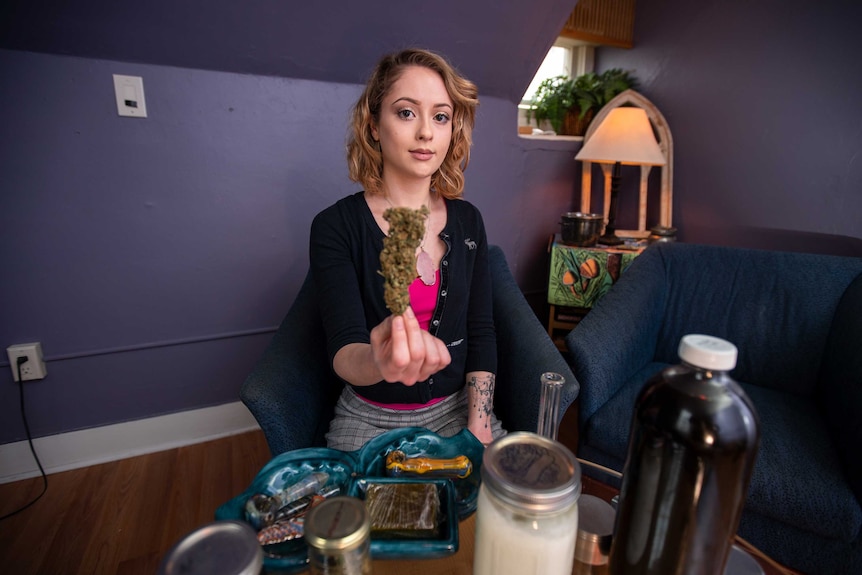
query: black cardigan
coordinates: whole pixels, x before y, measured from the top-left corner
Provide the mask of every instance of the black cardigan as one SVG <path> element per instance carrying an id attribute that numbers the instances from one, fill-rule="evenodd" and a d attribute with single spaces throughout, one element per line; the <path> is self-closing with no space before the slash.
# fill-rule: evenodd
<path id="1" fill-rule="evenodd" d="M 363 397 L 382 403 L 424 403 L 433 398 L 447 396 L 460 390 L 465 383 L 465 374 L 472 371 L 496 372 L 496 340 L 493 323 L 487 239 L 481 213 L 465 200 L 446 200 L 447 222 L 440 236 L 448 247 L 440 265 L 441 284 L 429 331 L 447 345 L 452 358 L 451 364 L 427 380 L 412 386 L 382 381 L 371 386 L 354 386 L 354 390 Z M 390 315 L 383 298 L 383 278 L 379 273 L 379 257 L 385 236 L 377 224 L 361 192 L 342 199 L 318 214 L 312 222 L 310 244 L 310 263 L 320 301 L 330 363 L 339 349 L 350 343 L 369 343 L 371 329 Z"/>

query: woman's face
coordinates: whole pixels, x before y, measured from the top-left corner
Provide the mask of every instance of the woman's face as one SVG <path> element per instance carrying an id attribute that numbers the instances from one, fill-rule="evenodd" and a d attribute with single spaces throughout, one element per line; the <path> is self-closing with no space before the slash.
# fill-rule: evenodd
<path id="1" fill-rule="evenodd" d="M 409 66 L 403 70 L 400 76 L 392 85 L 381 106 L 379 122 L 372 126 L 372 136 L 380 143 L 383 160 L 383 177 L 390 185 L 431 178 L 445 159 L 452 137 L 453 105 L 442 79 L 436 71 L 420 66 Z"/>

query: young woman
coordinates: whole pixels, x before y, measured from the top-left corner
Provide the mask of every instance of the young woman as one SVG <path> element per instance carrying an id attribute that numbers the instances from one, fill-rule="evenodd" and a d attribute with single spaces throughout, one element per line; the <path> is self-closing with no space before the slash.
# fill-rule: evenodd
<path id="1" fill-rule="evenodd" d="M 506 433 L 493 413 L 496 355 L 485 228 L 479 210 L 461 198 L 478 98 L 476 86 L 460 75 L 440 56 L 426 50 L 410 49 L 384 57 L 376 67 L 353 111 L 352 130 L 347 147 L 350 178 L 362 184 L 365 190 L 342 199 L 316 216 L 311 227 L 310 258 L 334 372 L 347 383 L 339 399 L 327 438 L 328 446 L 348 451 L 358 449 L 370 439 L 390 429 L 420 426 L 449 437 L 466 428 L 485 444 Z M 379 257 L 389 225 L 382 215 L 390 206 L 417 209 L 428 207 L 424 237 L 417 251 L 417 277 L 410 286 L 410 306 L 403 315 L 392 316 L 385 305 Z"/>

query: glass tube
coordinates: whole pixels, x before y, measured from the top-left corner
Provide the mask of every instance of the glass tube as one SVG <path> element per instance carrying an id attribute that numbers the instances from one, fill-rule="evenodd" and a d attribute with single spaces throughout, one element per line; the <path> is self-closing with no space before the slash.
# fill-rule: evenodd
<path id="1" fill-rule="evenodd" d="M 552 440 L 556 440 L 559 428 L 560 404 L 562 387 L 565 382 L 564 377 L 559 374 L 551 372 L 542 373 L 541 380 L 541 390 L 537 433 Z"/>

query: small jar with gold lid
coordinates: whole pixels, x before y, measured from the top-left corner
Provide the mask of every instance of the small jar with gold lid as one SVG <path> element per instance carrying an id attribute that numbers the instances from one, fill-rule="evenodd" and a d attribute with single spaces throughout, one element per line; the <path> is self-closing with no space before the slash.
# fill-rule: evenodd
<path id="1" fill-rule="evenodd" d="M 370 540 L 370 521 L 363 501 L 358 498 L 343 496 L 327 499 L 311 509 L 306 516 L 304 528 L 304 535 L 308 549 L 310 572 L 314 575 L 371 575 Z"/>

